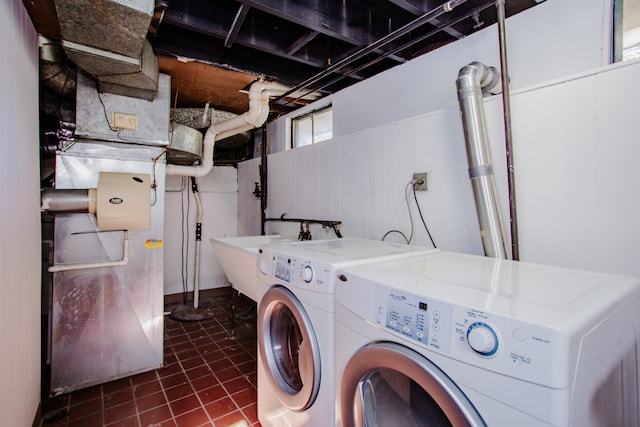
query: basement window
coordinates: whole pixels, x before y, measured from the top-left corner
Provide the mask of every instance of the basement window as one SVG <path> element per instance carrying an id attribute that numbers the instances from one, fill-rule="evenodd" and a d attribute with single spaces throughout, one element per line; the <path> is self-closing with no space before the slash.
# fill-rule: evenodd
<path id="1" fill-rule="evenodd" d="M 332 106 L 313 111 L 304 115 L 293 118 L 291 121 L 292 130 L 291 135 L 291 148 L 296 148 L 331 139 L 333 135 L 332 129 L 333 125 Z"/>
<path id="2" fill-rule="evenodd" d="M 615 0 L 614 3 L 614 62 L 633 60 L 640 58 L 640 0 Z"/>

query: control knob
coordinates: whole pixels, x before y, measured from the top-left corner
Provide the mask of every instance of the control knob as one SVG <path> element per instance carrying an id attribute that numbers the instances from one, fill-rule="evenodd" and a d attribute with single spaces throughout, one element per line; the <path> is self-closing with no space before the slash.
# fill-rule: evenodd
<path id="1" fill-rule="evenodd" d="M 477 322 L 470 325 L 467 331 L 467 341 L 470 347 L 478 354 L 484 356 L 491 356 L 496 353 L 498 346 L 498 340 L 497 335 L 493 329 L 488 325 L 482 322 Z"/>
<path id="2" fill-rule="evenodd" d="M 312 281 L 313 277 L 313 270 L 311 266 L 309 265 L 305 265 L 300 271 L 300 277 L 304 282 L 309 283 Z"/>

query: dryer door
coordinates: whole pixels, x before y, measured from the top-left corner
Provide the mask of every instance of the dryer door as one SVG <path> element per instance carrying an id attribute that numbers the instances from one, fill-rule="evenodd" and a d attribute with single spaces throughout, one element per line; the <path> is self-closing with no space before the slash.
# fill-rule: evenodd
<path id="1" fill-rule="evenodd" d="M 486 425 L 473 405 L 451 379 L 435 365 L 417 352 L 395 343 L 382 342 L 371 344 L 360 349 L 351 359 L 347 365 L 343 374 L 340 395 L 341 413 L 344 426 L 388 426 L 392 425 L 436 427 L 445 426 L 465 426 L 478 427 Z"/>
<path id="2" fill-rule="evenodd" d="M 265 294 L 261 300 L 259 308 L 258 327 L 259 335 L 258 344 L 260 356 L 267 376 L 274 391 L 283 405 L 288 408 L 295 411 L 302 411 L 311 406 L 315 400 L 319 389 L 320 381 L 320 353 L 314 330 L 307 314 L 299 300 L 287 288 L 280 286 L 273 286 Z"/>

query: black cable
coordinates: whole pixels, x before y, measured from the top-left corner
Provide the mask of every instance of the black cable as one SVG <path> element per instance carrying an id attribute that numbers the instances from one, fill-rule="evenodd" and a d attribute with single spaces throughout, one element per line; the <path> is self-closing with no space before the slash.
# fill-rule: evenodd
<path id="1" fill-rule="evenodd" d="M 432 237 L 428 227 L 425 221 L 419 204 L 417 198 L 416 194 L 415 185 L 412 186 L 413 190 L 413 193 L 415 202 L 422 222 L 434 248 L 438 248 L 437 247 Z"/>

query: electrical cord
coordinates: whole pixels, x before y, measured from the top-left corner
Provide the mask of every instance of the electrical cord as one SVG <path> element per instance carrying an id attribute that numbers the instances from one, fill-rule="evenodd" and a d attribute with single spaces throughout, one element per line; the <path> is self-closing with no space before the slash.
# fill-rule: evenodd
<path id="1" fill-rule="evenodd" d="M 414 226 L 408 195 L 409 186 L 414 187 L 416 183 L 415 180 L 411 180 L 413 181 L 409 181 L 405 187 L 405 202 L 407 207 L 410 223 L 410 235 L 408 239 L 408 245 L 409 243 L 410 245 L 413 240 L 414 234 Z"/>
<path id="2" fill-rule="evenodd" d="M 381 241 L 384 241 L 389 234 L 394 233 L 400 234 L 405 240 L 407 244 L 409 244 L 409 240 L 405 234 L 402 231 L 393 229 L 394 230 L 391 230 L 387 231 L 381 239 Z"/>
<path id="3" fill-rule="evenodd" d="M 413 184 L 413 194 L 414 198 L 419 214 L 419 215 L 427 233 L 434 248 L 438 248 L 437 247 L 432 236 L 423 216 L 419 203 L 417 199 L 415 187 L 416 186 L 414 185 L 419 183 L 417 182 Z M 421 181 L 422 180 L 418 180 L 416 181 Z"/>

